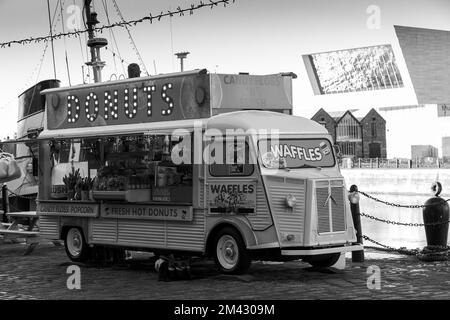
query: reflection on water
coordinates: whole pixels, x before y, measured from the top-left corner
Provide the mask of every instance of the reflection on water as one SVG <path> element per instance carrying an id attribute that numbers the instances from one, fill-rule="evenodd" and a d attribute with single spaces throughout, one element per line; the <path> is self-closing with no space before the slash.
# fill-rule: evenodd
<path id="1" fill-rule="evenodd" d="M 381 243 L 398 248 L 400 247 L 415 248 L 423 248 L 426 244 L 426 239 L 424 227 L 399 226 L 376 221 L 370 219 L 366 217 L 361 217 L 362 228 L 363 234 Z M 400 208 L 386 205 L 367 198 L 362 195 L 360 197 L 360 211 L 382 219 L 407 223 L 423 223 L 423 219 L 422 208 Z M 397 204 L 412 205 L 423 205 L 430 195 L 400 195 L 378 194 L 374 196 L 382 200 Z M 375 245 L 365 239 L 364 245 Z"/>

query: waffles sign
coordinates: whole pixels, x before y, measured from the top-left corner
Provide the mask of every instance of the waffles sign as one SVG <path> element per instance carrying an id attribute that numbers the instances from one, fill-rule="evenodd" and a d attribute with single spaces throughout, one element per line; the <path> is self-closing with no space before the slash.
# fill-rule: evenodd
<path id="1" fill-rule="evenodd" d="M 319 161 L 323 158 L 320 147 L 312 148 L 305 148 L 292 145 L 284 144 L 280 144 L 271 146 L 271 151 L 276 157 L 280 157 L 284 158 L 289 157 L 294 159 L 296 158 L 301 160 L 303 159 L 307 161 Z"/>
<path id="2" fill-rule="evenodd" d="M 256 184 L 252 183 L 230 183 L 226 184 L 216 183 L 211 183 L 209 186 L 209 204 L 211 213 L 223 213 L 246 214 L 250 214 L 255 213 L 256 203 Z"/>

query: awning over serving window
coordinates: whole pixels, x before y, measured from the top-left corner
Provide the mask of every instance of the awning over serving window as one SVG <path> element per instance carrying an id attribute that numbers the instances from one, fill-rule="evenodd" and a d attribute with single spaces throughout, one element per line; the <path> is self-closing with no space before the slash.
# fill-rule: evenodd
<path id="1" fill-rule="evenodd" d="M 88 137 L 96 137 L 133 134 L 150 132 L 161 133 L 165 133 L 169 134 L 174 132 L 177 129 L 182 129 L 190 131 L 194 131 L 194 126 L 199 126 L 201 129 L 205 123 L 201 120 L 181 120 L 179 121 L 169 121 L 150 123 L 127 124 L 123 125 L 105 126 L 82 128 L 77 128 L 53 130 L 48 130 L 44 131 L 39 135 L 38 140 L 71 138 Z"/>

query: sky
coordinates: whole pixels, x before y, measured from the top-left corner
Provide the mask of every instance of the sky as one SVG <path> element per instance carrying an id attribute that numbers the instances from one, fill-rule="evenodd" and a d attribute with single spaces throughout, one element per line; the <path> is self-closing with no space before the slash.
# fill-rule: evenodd
<path id="1" fill-rule="evenodd" d="M 377 92 L 361 94 L 314 96 L 301 57 L 304 54 L 390 43 L 399 52 L 398 41 L 395 36 L 393 25 L 450 30 L 450 1 L 444 0 L 238 0 L 226 7 L 218 6 L 212 10 L 205 8 L 196 11 L 193 15 L 175 16 L 151 23 L 145 22 L 129 29 L 149 74 L 179 71 L 179 63 L 173 53 L 183 51 L 190 51 L 184 69 L 207 68 L 210 72 L 227 73 L 248 72 L 252 74 L 270 74 L 291 70 L 299 76 L 293 83 L 294 115 L 311 117 L 321 106 L 331 111 L 356 107 L 361 108 L 417 104 L 411 83 L 400 53 L 396 55 L 400 70 L 405 79 L 405 88 L 392 91 L 387 102 L 385 93 Z M 17 113 L 17 96 L 37 81 L 54 78 L 51 47 L 47 47 L 41 69 L 40 62 L 46 43 L 34 43 L 0 49 L 0 138 L 13 135 L 16 129 Z M 0 0 L 0 42 L 49 34 L 47 0 Z M 74 37 L 54 41 L 56 68 L 56 77 L 62 81 L 62 87 L 69 84 L 66 63 L 66 52 L 68 57 L 71 85 L 83 83 L 82 66 L 87 59 L 84 35 L 80 40 Z M 114 44 L 111 33 L 107 31 L 101 35 L 109 40 L 108 50 L 102 50 L 102 58 L 107 64 L 103 71 L 103 80 L 109 80 L 112 74 L 124 74 L 120 59 L 114 59 L 112 51 L 121 54 L 125 64 L 139 61 L 124 28 L 114 28 L 114 35 L 118 44 L 118 50 Z M 201 0 L 115 0 L 125 20 L 142 18 L 150 13 L 155 15 L 163 11 L 197 4 Z M 63 24 L 66 32 L 76 19 L 76 8 L 81 9 L 82 0 L 62 0 L 64 10 L 61 16 L 59 9 L 56 18 L 55 33 L 62 32 Z M 94 7 L 101 25 L 108 23 L 102 0 L 94 0 Z M 120 19 L 111 0 L 105 0 L 110 22 L 116 22 Z M 380 10 L 376 28 L 368 27 L 368 21 L 373 21 L 374 6 Z M 49 0 L 52 15 L 59 0 Z"/>

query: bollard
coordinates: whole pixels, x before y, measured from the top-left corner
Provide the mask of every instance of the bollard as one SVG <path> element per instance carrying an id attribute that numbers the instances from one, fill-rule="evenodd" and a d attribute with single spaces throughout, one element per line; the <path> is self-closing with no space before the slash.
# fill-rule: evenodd
<path id="1" fill-rule="evenodd" d="M 8 222 L 7 218 L 8 206 L 8 197 L 7 186 L 4 184 L 3 183 L 2 190 L 2 209 L 3 211 L 2 222 L 6 223 Z"/>
<path id="2" fill-rule="evenodd" d="M 357 242 L 359 244 L 363 244 L 363 239 L 362 228 L 361 224 L 360 215 L 359 198 L 358 189 L 356 185 L 352 185 L 350 188 L 349 201 L 350 199 L 350 207 L 352 215 L 353 223 L 356 230 Z M 364 262 L 364 250 L 360 250 L 356 251 L 352 251 L 352 262 Z"/>
<path id="3" fill-rule="evenodd" d="M 423 219 L 425 226 L 425 230 L 427 242 L 427 246 L 439 246 L 446 247 L 447 243 L 449 224 L 449 205 L 444 199 L 439 196 L 442 190 L 442 186 L 439 182 L 435 182 L 432 186 L 435 196 L 427 200 L 423 209 Z M 434 225 L 427 225 L 427 224 L 437 223 Z"/>

